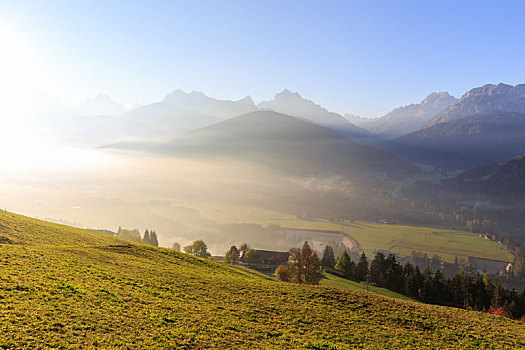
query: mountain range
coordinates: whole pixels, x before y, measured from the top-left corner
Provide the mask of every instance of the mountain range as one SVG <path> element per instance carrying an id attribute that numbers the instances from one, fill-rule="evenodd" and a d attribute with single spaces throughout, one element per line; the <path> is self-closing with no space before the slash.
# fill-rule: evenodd
<path id="1" fill-rule="evenodd" d="M 236 101 L 214 99 L 196 91 L 188 93 L 181 90 L 175 90 L 160 101 L 125 111 L 123 106 L 115 102 L 108 96 L 100 94 L 70 107 L 61 102 L 46 100 L 40 114 L 35 119 L 34 126 L 55 138 L 87 145 L 117 144 L 140 148 L 141 142 L 170 143 L 191 131 L 215 124 L 233 117 L 256 111 L 272 111 L 297 118 L 327 128 L 344 137 L 361 144 L 373 145 L 410 162 L 427 164 L 442 168 L 465 169 L 506 160 L 525 153 L 525 84 L 513 86 L 502 84 L 477 87 L 464 94 L 459 100 L 445 92 L 432 93 L 419 103 L 400 107 L 379 118 L 373 119 L 361 118 L 348 114 L 342 115 L 332 112 L 295 92 L 286 89 L 275 95 L 273 99 L 256 104 L 249 96 Z"/>
<path id="2" fill-rule="evenodd" d="M 374 138 L 371 132 L 363 128 L 358 127 L 339 114 L 331 112 L 310 100 L 304 98 L 297 92 L 292 93 L 287 88 L 274 96 L 273 100 L 265 101 L 258 104 L 258 108 L 273 111 L 292 116 L 303 118 L 319 125 L 324 126 L 339 132 L 351 139 L 361 143 L 374 143 Z"/>
<path id="3" fill-rule="evenodd" d="M 77 104 L 73 106 L 74 109 L 78 114 L 86 116 L 114 116 L 125 112 L 124 106 L 112 100 L 110 96 L 103 94 L 99 94 L 93 98 L 87 98 L 81 101 Z"/>
<path id="4" fill-rule="evenodd" d="M 391 139 L 413 132 L 417 130 L 441 112 L 452 105 L 456 104 L 459 100 L 445 92 L 433 92 L 418 104 L 412 104 L 394 109 L 394 110 L 379 118 L 368 119 L 364 118 L 356 119 L 355 116 L 351 119 L 358 125 L 368 130 L 377 136 L 383 139 Z"/>
<path id="5" fill-rule="evenodd" d="M 190 132 L 180 139 L 157 146 L 153 151 L 167 154 L 199 156 L 217 156 L 252 161 L 295 174 L 336 174 L 355 177 L 365 176 L 375 173 L 382 173 L 394 178 L 402 177 L 418 171 L 415 166 L 370 146 L 360 144 L 329 128 L 321 126 L 306 120 L 271 111 L 256 111 L 250 113 L 234 117 L 207 127 Z"/>
<path id="6" fill-rule="evenodd" d="M 514 86 L 500 84 L 496 85 L 488 85 L 470 90 L 458 102 L 443 111 L 415 132 L 400 137 L 381 146 L 397 155 L 413 162 L 428 164 L 440 167 L 465 169 L 497 162 L 501 162 L 524 153 L 525 149 L 525 84 Z"/>

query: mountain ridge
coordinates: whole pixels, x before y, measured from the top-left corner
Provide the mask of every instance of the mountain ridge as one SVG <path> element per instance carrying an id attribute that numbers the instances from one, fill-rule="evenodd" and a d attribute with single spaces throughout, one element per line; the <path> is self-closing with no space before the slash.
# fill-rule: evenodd
<path id="1" fill-rule="evenodd" d="M 396 108 L 385 115 L 381 117 L 368 120 L 363 120 L 360 125 L 381 138 L 386 139 L 392 139 L 412 132 L 417 130 L 426 123 L 433 118 L 439 113 L 459 101 L 447 92 L 432 92 L 419 103 L 414 103 Z"/>
<path id="2" fill-rule="evenodd" d="M 442 112 L 423 126 L 421 129 L 427 128 L 437 124 L 459 119 L 477 114 L 495 111 L 500 111 L 521 113 L 525 113 L 525 84 L 519 84 L 515 86 L 500 83 L 498 84 L 487 84 L 480 87 L 476 87 L 465 93 L 457 103 Z"/>
<path id="3" fill-rule="evenodd" d="M 271 111 L 257 111 L 235 117 L 188 133 L 183 137 L 168 144 L 157 147 L 157 151 L 162 152 L 182 154 L 198 154 L 219 155 L 244 159 L 257 160 L 265 164 L 297 172 L 311 172 L 324 173 L 332 171 L 347 173 L 359 173 L 369 171 L 380 171 L 389 173 L 393 176 L 417 172 L 417 168 L 410 164 L 398 159 L 370 146 L 363 145 L 351 140 L 334 130 L 302 119 Z"/>
<path id="4" fill-rule="evenodd" d="M 260 102 L 257 106 L 261 109 L 271 110 L 277 112 L 292 116 L 306 119 L 319 125 L 328 127 L 332 129 L 340 132 L 349 138 L 362 143 L 368 143 L 373 142 L 373 136 L 368 130 L 361 128 L 353 124 L 340 114 L 329 111 L 325 108 L 308 99 L 303 98 L 298 92 L 292 92 L 285 88 L 284 90 L 276 94 L 272 100 L 264 101 Z"/>

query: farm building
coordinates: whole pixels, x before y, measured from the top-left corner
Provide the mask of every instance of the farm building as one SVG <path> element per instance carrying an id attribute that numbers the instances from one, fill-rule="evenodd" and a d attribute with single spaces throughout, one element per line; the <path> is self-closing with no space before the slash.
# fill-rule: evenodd
<path id="1" fill-rule="evenodd" d="M 283 264 L 288 263 L 289 259 L 289 252 L 282 252 L 263 250 L 257 250 L 259 257 L 259 264 L 273 266 L 275 266 Z M 243 251 L 239 261 L 244 262 L 244 253 Z"/>

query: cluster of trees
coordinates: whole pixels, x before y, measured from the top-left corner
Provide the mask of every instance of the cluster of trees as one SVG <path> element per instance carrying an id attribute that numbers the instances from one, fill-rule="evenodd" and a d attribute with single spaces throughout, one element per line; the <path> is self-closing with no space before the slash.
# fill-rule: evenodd
<path id="1" fill-rule="evenodd" d="M 231 246 L 230 250 L 225 253 L 224 262 L 231 264 L 236 264 L 240 261 L 241 255 L 244 262 L 250 265 L 255 265 L 260 263 L 260 255 L 258 251 L 254 249 L 250 249 L 246 243 L 242 243 L 238 248 L 235 246 Z"/>
<path id="2" fill-rule="evenodd" d="M 379 251 L 369 265 L 364 251 L 357 264 L 352 261 L 348 253 L 343 252 L 334 265 L 324 265 L 328 268 L 334 268 L 342 273 L 345 277 L 374 284 L 402 294 L 422 302 L 478 310 L 492 311 L 495 313 L 504 314 L 517 319 L 524 317 L 525 313 L 525 291 L 520 294 L 515 290 L 510 290 L 502 287 L 500 283 L 492 281 L 488 274 L 471 277 L 461 271 L 448 280 L 438 268 L 434 274 L 428 265 L 422 273 L 418 266 L 407 263 L 403 266 L 396 259 L 394 254 L 385 255 Z M 322 260 L 332 264 L 331 254 L 327 247 Z"/>
<path id="3" fill-rule="evenodd" d="M 148 229 L 146 229 L 143 237 L 142 240 L 143 243 L 158 247 L 159 243 L 158 244 L 158 239 L 155 231 L 148 231 Z"/>
<path id="4" fill-rule="evenodd" d="M 225 254 L 225 262 L 231 264 L 237 264 L 237 263 L 239 260 L 240 256 L 240 252 L 236 246 L 231 246 L 230 250 Z"/>
<path id="5" fill-rule="evenodd" d="M 120 226 L 117 233 L 118 237 L 126 239 L 137 242 L 142 242 L 154 246 L 159 246 L 158 239 L 155 231 L 150 231 L 146 229 L 144 234 L 142 237 L 138 229 L 122 229 Z"/>
<path id="6" fill-rule="evenodd" d="M 183 249 L 185 253 L 193 255 L 198 257 L 205 258 L 211 258 L 211 254 L 208 251 L 208 249 L 206 243 L 202 240 L 196 240 L 191 244 L 184 247 Z"/>
<path id="7" fill-rule="evenodd" d="M 288 264 L 278 266 L 275 272 L 277 278 L 282 281 L 303 284 L 319 284 L 322 277 L 322 271 L 320 259 L 315 251 L 311 249 L 311 248 L 306 241 L 302 248 L 292 248 L 288 251 L 290 252 L 291 262 Z"/>

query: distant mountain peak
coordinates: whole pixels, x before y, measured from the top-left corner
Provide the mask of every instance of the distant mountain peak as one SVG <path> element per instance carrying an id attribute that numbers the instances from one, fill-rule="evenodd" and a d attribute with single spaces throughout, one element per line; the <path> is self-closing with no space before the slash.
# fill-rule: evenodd
<path id="1" fill-rule="evenodd" d="M 483 95 L 488 96 L 501 95 L 506 94 L 515 90 L 522 90 L 521 94 L 525 93 L 525 84 L 518 85 L 514 86 L 502 83 L 496 84 L 487 84 L 483 86 L 472 89 L 463 95 L 461 99 L 465 99 L 474 96 L 479 96 Z"/>
<path id="2" fill-rule="evenodd" d="M 396 108 L 382 117 L 366 120 L 362 120 L 359 125 L 364 127 L 383 138 L 390 139 L 416 131 L 418 129 L 441 112 L 452 105 L 456 104 L 458 100 L 447 92 L 432 92 L 418 104 L 411 104 Z"/>
<path id="3" fill-rule="evenodd" d="M 525 84 L 522 84 L 514 86 L 502 83 L 497 84 L 488 84 L 474 88 L 464 94 L 457 104 L 451 106 L 439 114 L 422 127 L 422 129 L 430 127 L 434 125 L 452 120 L 460 119 L 474 115 L 498 111 L 503 111 L 521 113 L 525 113 Z"/>
<path id="4" fill-rule="evenodd" d="M 274 101 L 277 101 L 283 99 L 297 99 L 306 100 L 297 92 L 292 92 L 289 90 L 285 88 L 284 90 L 278 93 L 274 96 Z"/>
<path id="5" fill-rule="evenodd" d="M 176 89 L 171 93 L 167 94 L 163 101 L 163 102 L 175 105 L 182 107 L 190 107 L 194 109 L 199 107 L 195 104 L 207 104 L 211 103 L 216 104 L 236 104 L 248 106 L 252 109 L 256 108 L 255 104 L 250 96 L 247 96 L 237 101 L 225 100 L 221 100 L 210 97 L 200 91 L 192 91 L 188 93 L 180 89 Z M 243 112 L 247 112 L 249 110 L 243 110 Z"/>
<path id="6" fill-rule="evenodd" d="M 83 99 L 79 103 L 73 107 L 78 113 L 86 116 L 90 116 L 105 115 L 111 116 L 119 114 L 125 112 L 125 108 L 120 104 L 114 101 L 111 97 L 107 95 L 102 93 L 98 93 L 95 97 L 90 98 L 90 97 Z"/>
<path id="7" fill-rule="evenodd" d="M 451 98 L 452 96 L 447 92 L 433 92 L 427 96 L 421 103 L 422 104 L 434 104 L 439 103 L 439 101 L 447 98 Z"/>
<path id="8" fill-rule="evenodd" d="M 260 109 L 270 110 L 288 115 L 306 119 L 319 125 L 326 126 L 334 130 L 341 132 L 348 137 L 361 142 L 369 142 L 367 138 L 371 137 L 370 133 L 366 130 L 358 127 L 337 113 L 329 111 L 325 108 L 308 99 L 303 98 L 298 92 L 291 92 L 287 88 L 275 95 L 273 100 L 265 101 L 258 104 Z"/>

